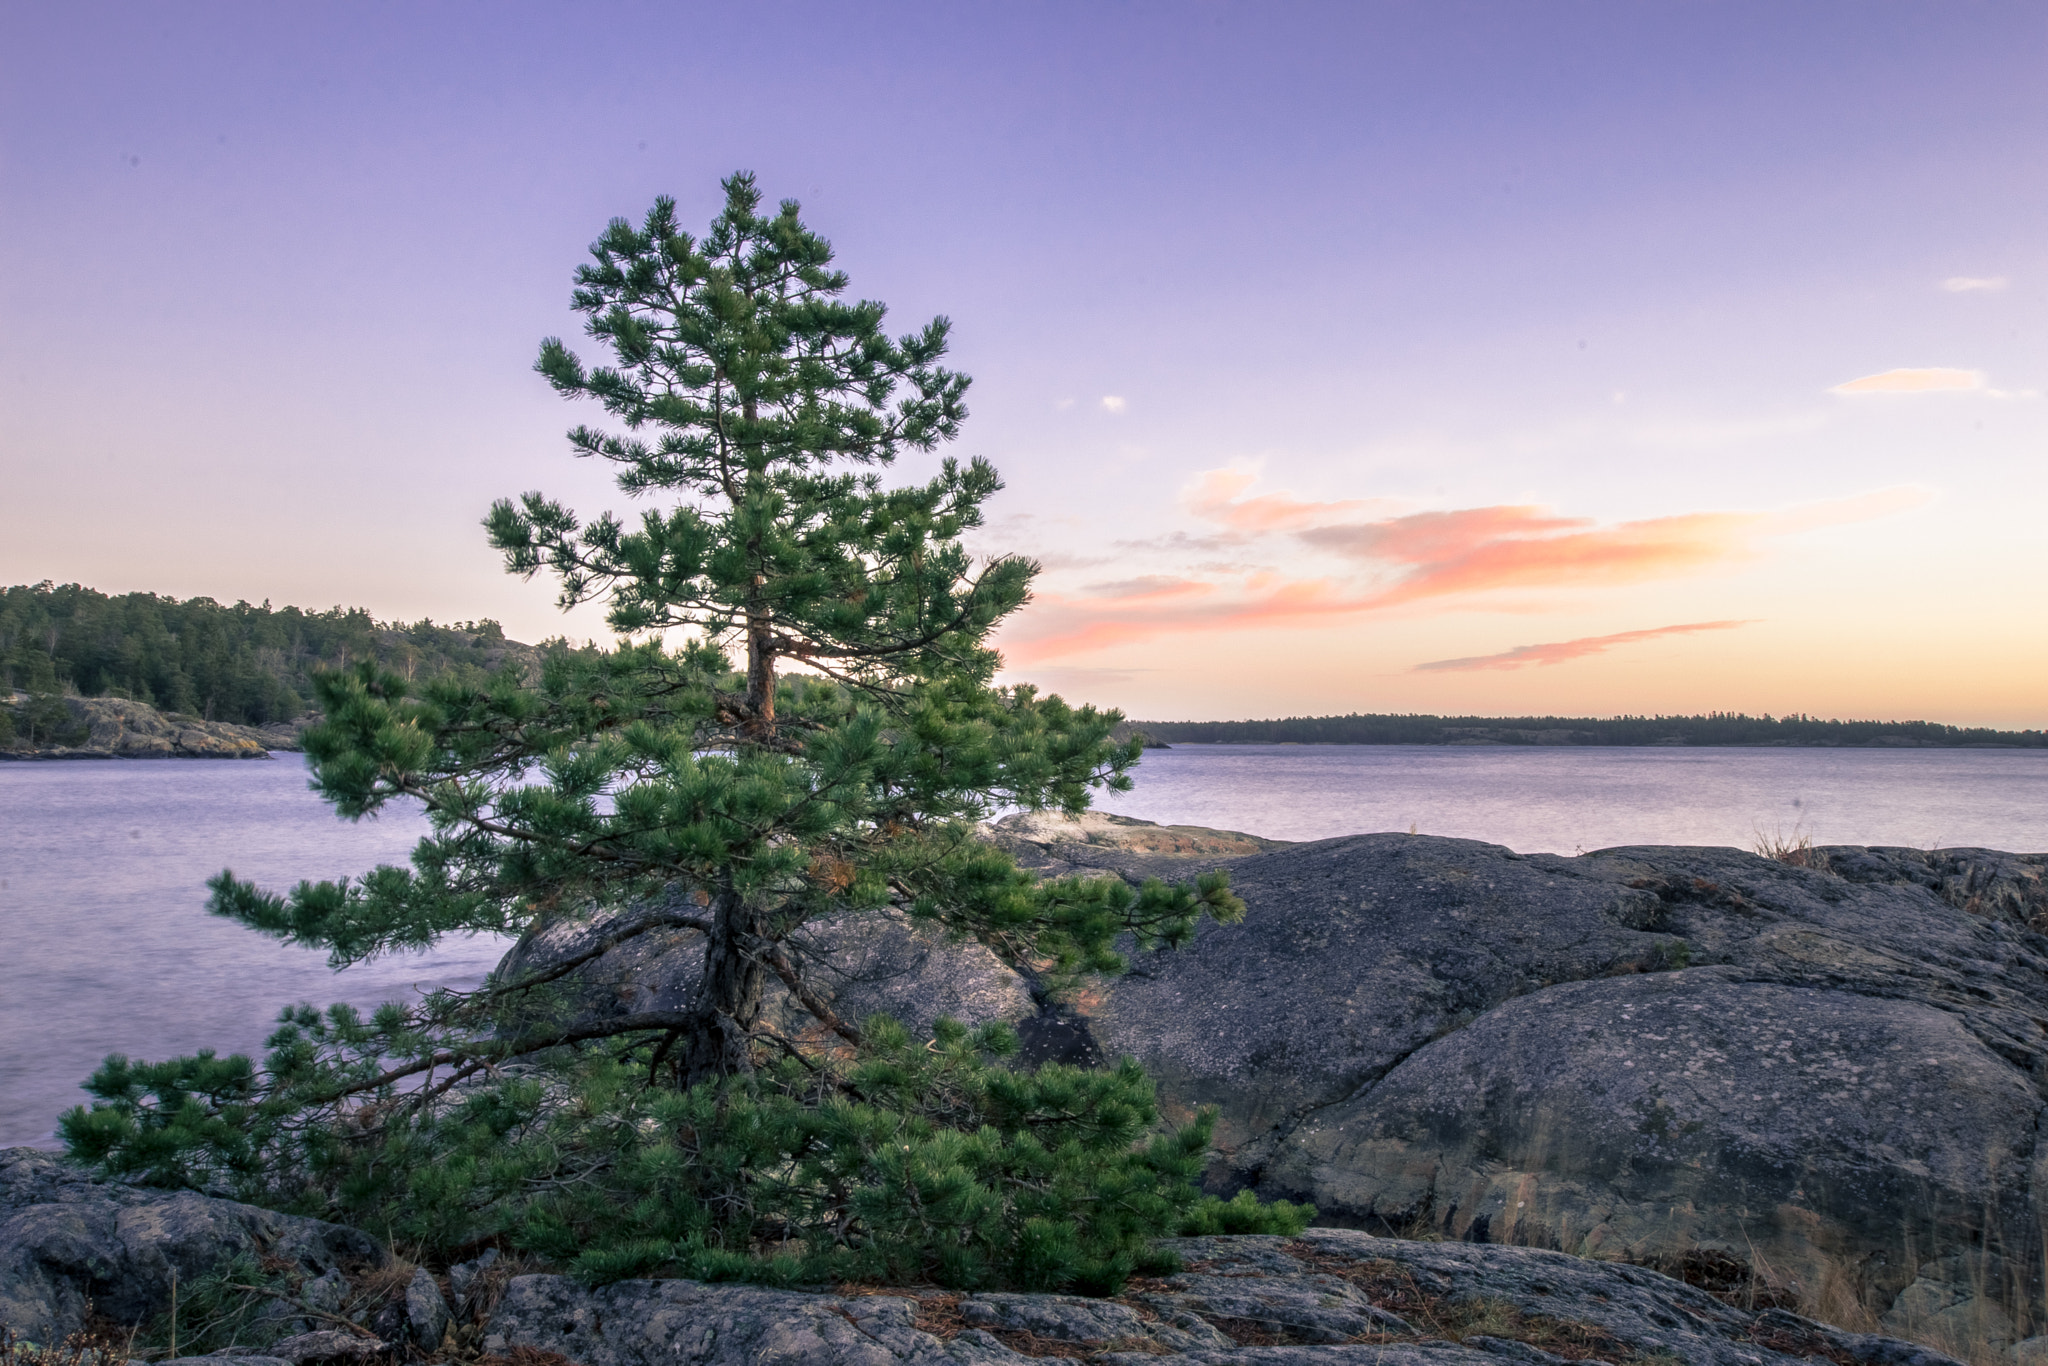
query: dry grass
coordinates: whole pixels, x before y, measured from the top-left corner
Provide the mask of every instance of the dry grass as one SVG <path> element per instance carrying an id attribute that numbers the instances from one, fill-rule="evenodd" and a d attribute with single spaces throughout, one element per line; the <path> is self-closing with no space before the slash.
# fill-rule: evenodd
<path id="1" fill-rule="evenodd" d="M 403 1296 L 415 1273 L 416 1265 L 406 1259 L 394 1256 L 382 1266 L 366 1270 L 350 1278 L 351 1292 L 348 1298 L 349 1309 L 353 1309 L 363 1305 L 380 1305 Z"/>
<path id="2" fill-rule="evenodd" d="M 960 1294 L 921 1288 L 912 1289 L 845 1283 L 834 1291 L 840 1298 L 889 1297 L 914 1300 L 913 1323 L 918 1330 L 942 1341 L 949 1341 L 969 1328 L 959 1311 Z M 1094 1341 L 1079 1342 L 1044 1338 L 1025 1329 L 982 1329 L 1022 1356 L 1041 1358 L 1088 1359 L 1103 1351 L 1116 1350 L 1156 1351 L 1150 1344 Z"/>
<path id="3" fill-rule="evenodd" d="M 1423 1289 L 1407 1269 L 1392 1261 L 1376 1260 L 1360 1263 L 1333 1255 L 1302 1241 L 1288 1244 L 1289 1255 L 1316 1271 L 1343 1279 L 1362 1291 L 1371 1303 L 1401 1316 L 1427 1335 L 1461 1342 L 1468 1337 L 1485 1336 L 1521 1342 L 1569 1359 L 1625 1364 L 1639 1361 L 1638 1353 L 1596 1325 L 1543 1315 L 1530 1315 L 1506 1301 L 1474 1297 L 1448 1297 Z M 1401 1340 L 1387 1335 L 1385 1342 Z"/>
<path id="4" fill-rule="evenodd" d="M 502 1354 L 489 1354 L 476 1358 L 476 1366 L 575 1366 L 571 1359 L 561 1354 L 524 1345 L 518 1345 L 510 1348 Z"/>
<path id="5" fill-rule="evenodd" d="M 984 1329 L 989 1334 L 1020 1355 L 1029 1357 L 1085 1360 L 1092 1358 L 1102 1351 L 1110 1350 L 1110 1345 L 1100 1341 L 1070 1341 L 1042 1338 L 1027 1330 Z"/>
<path id="6" fill-rule="evenodd" d="M 1774 1308 L 1793 1310 L 1809 1317 L 1817 1317 L 1798 1289 L 1770 1273 L 1769 1267 L 1762 1267 L 1723 1252 L 1696 1247 L 1682 1254 L 1662 1257 L 1636 1263 L 1702 1290 L 1728 1305 L 1751 1312 Z"/>
<path id="7" fill-rule="evenodd" d="M 487 1322 L 501 1300 L 510 1281 L 520 1276 L 539 1273 L 550 1269 L 546 1263 L 528 1254 L 503 1253 L 489 1265 L 477 1272 L 468 1287 L 467 1307 L 450 1305 L 478 1326 Z"/>
<path id="8" fill-rule="evenodd" d="M 1752 851 L 1760 856 L 1791 866 L 1829 873 L 1831 869 L 1827 854 L 1816 848 L 1810 834 L 1796 827 L 1788 837 L 1781 829 L 1768 834 L 1759 829 L 1754 832 Z"/>
<path id="9" fill-rule="evenodd" d="M 6 1325 L 0 1323 L 0 1366 L 121 1366 L 127 1358 L 127 1345 L 109 1334 L 97 1332 L 77 1333 L 68 1336 L 62 1345 L 52 1346 L 23 1341 Z"/>
<path id="10" fill-rule="evenodd" d="M 1828 1259 L 1823 1262 L 1816 1284 L 1801 1296 L 1794 1310 L 1803 1316 L 1857 1333 L 1881 1332 L 1877 1314 L 1864 1302 L 1856 1276 L 1846 1267 Z"/>

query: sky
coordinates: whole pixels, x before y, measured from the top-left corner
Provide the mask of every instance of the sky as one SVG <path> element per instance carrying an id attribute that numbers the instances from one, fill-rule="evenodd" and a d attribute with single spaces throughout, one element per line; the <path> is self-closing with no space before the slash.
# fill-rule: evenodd
<path id="1" fill-rule="evenodd" d="M 897 331 L 948 315 L 972 414 L 952 454 L 989 456 L 1007 481 L 974 548 L 1040 559 L 1036 599 L 1004 627 L 1005 676 L 1152 720 L 1375 712 L 1596 715 L 1720 711 L 2048 726 L 2048 10 L 2035 3 L 813 4 L 0 4 L 0 580 L 367 609 L 383 620 L 498 618 L 515 638 L 603 636 L 597 612 L 557 613 L 548 584 L 507 577 L 478 524 L 491 499 L 539 488 L 585 512 L 632 505 L 561 439 L 590 413 L 560 401 L 531 369 L 542 336 L 576 337 L 569 276 L 605 223 L 673 194 L 686 224 L 710 220 L 721 176 L 745 167 L 833 242 L 856 296 L 885 301 Z"/>

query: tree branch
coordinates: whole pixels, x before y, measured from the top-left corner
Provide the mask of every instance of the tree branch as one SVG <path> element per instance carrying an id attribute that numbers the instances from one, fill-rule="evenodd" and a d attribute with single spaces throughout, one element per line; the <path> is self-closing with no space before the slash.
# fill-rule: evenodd
<path id="1" fill-rule="evenodd" d="M 636 922 L 627 928 L 607 937 L 592 947 L 529 977 L 492 988 L 490 994 L 494 997 L 527 990 L 557 980 L 614 948 L 652 930 L 664 928 L 688 928 L 703 933 L 710 933 L 711 923 L 699 917 L 677 913 L 664 913 Z"/>
<path id="2" fill-rule="evenodd" d="M 857 1045 L 864 1041 L 861 1031 L 840 1018 L 803 980 L 779 945 L 767 944 L 761 956 L 795 997 L 822 1023 L 846 1040 Z"/>

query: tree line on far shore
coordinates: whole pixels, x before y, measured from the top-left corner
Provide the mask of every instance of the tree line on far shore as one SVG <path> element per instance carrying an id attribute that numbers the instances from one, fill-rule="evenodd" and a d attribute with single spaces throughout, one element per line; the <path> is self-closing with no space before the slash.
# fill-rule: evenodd
<path id="1" fill-rule="evenodd" d="M 230 606 L 202 596 L 183 600 L 144 591 L 110 595 L 74 583 L 60 586 L 47 582 L 0 588 L 0 687 L 43 697 L 72 691 L 85 696 L 119 696 L 209 720 L 260 726 L 293 719 L 314 705 L 313 673 L 367 660 L 419 681 L 468 668 L 488 670 L 532 648 L 507 640 L 499 623 L 490 619 L 446 624 L 379 622 L 360 607 L 312 611 L 239 601 Z"/>
<path id="2" fill-rule="evenodd" d="M 509 658 L 532 658 L 536 649 L 506 638 L 498 621 L 382 623 L 362 608 L 305 609 L 143 593 L 109 595 L 80 585 L 43 583 L 0 588 L 0 686 L 39 695 L 121 696 L 205 719 L 260 726 L 298 717 L 314 705 L 313 673 L 369 660 L 419 682 L 466 669 L 492 670 Z M 1127 727 L 1158 743 L 1455 744 L 1649 746 L 2048 747 L 2048 731 L 1962 727 L 1927 721 L 1826 720 L 1801 714 L 1778 717 L 1716 712 L 1695 716 L 1503 717 L 1373 714 L 1232 721 L 1140 721 Z"/>
<path id="3" fill-rule="evenodd" d="M 2048 730 L 2009 731 L 1920 721 L 1825 720 L 1801 714 L 1779 717 L 1716 712 L 1691 716 L 1620 716 L 1602 719 L 1547 716 L 1511 718 L 1373 714 L 1234 721 L 1138 721 L 1129 724 L 1149 741 L 1163 743 L 1237 743 L 1597 746 L 1790 746 L 1903 748 L 1926 747 L 2048 747 Z"/>

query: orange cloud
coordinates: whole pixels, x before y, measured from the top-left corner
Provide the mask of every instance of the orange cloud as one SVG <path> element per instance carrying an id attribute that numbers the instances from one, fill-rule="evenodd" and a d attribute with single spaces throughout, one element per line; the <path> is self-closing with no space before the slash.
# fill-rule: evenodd
<path id="1" fill-rule="evenodd" d="M 1351 556 L 1409 564 L 1423 564 L 1457 557 L 1483 545 L 1592 525 L 1589 519 L 1546 517 L 1541 509 L 1523 506 L 1499 506 L 1417 514 L 1375 522 L 1308 529 L 1297 534 L 1310 544 Z"/>
<path id="2" fill-rule="evenodd" d="M 1854 379 L 1835 386 L 1829 392 L 1846 395 L 1891 394 L 1978 391 L 1986 389 L 1986 377 L 1978 371 L 1938 367 L 1924 368 L 1898 368 Z"/>
<path id="3" fill-rule="evenodd" d="M 1258 479 L 1256 474 L 1244 470 L 1225 469 L 1202 472 L 1182 496 L 1183 505 L 1196 516 L 1224 525 L 1234 531 L 1251 534 L 1298 529 L 1335 517 L 1388 509 L 1392 500 L 1377 499 L 1318 502 L 1299 500 L 1281 492 L 1242 500 L 1239 496 Z"/>
<path id="4" fill-rule="evenodd" d="M 1042 600 L 1051 611 L 1032 613 L 1016 631 L 1006 632 L 1003 648 L 1009 664 L 1025 664 L 1151 640 L 1167 634 L 1203 633 L 1294 622 L 1362 611 L 1375 604 L 1327 580 L 1284 580 L 1268 574 L 1248 578 L 1249 595 L 1221 601 L 1176 606 L 1164 603 L 1141 615 L 1114 610 L 1090 621 L 1086 614 L 1109 605 L 1097 600 L 1059 599 Z M 1131 600 L 1114 603 L 1119 609 Z"/>
<path id="5" fill-rule="evenodd" d="M 1783 535 L 1871 520 L 1921 506 L 1934 499 L 1933 491 L 1923 486 L 1900 485 L 1842 498 L 1798 505 L 1767 515 L 1759 526 L 1765 534 Z"/>
<path id="6" fill-rule="evenodd" d="M 1588 519 L 1548 516 L 1536 508 L 1507 506 L 1418 514 L 1379 522 L 1308 529 L 1295 534 L 1304 542 L 1357 560 L 1407 566 L 1408 572 L 1382 592 L 1374 606 L 1390 606 L 1431 597 L 1495 590 L 1628 584 L 1675 576 L 1753 555 L 1756 539 L 1871 519 L 1919 505 L 1932 496 L 1924 489 L 1900 487 L 1768 513 L 1695 513 L 1595 527 Z"/>
<path id="7" fill-rule="evenodd" d="M 1747 621 L 1731 620 L 1682 624 L 1544 644 L 1521 646 L 1493 655 L 1433 661 L 1414 666 L 1410 672 L 1460 672 L 1516 669 L 1531 664 L 1546 666 L 1604 652 L 1614 647 L 1664 636 L 1731 629 L 1753 623 Z"/>
<path id="8" fill-rule="evenodd" d="M 1162 576 L 1095 585 L 1090 596 L 1045 596 L 1004 634 L 1003 647 L 1013 664 L 1031 664 L 1177 635 L 1310 623 L 1436 599 L 1478 597 L 1495 592 L 1616 586 L 1681 576 L 1754 556 L 1762 539 L 1880 517 L 1916 505 L 1930 497 L 1924 489 L 1898 488 L 1771 512 L 1697 512 L 1603 526 L 1529 506 L 1503 505 L 1318 525 L 1340 508 L 1372 506 L 1368 499 L 1341 503 L 1230 501 L 1253 476 L 1218 470 L 1198 486 L 1208 515 L 1230 527 L 1282 529 L 1291 539 L 1359 564 L 1360 579 L 1291 576 L 1268 571 L 1244 574 L 1233 585 Z M 1532 647 L 1517 662 L 1550 662 L 1583 654 L 1643 636 L 1627 634 L 1598 645 L 1579 641 Z M 1666 631 L 1722 629 L 1726 623 L 1706 623 Z M 1468 661 L 1441 661 L 1441 668 L 1467 667 Z"/>
<path id="9" fill-rule="evenodd" d="M 1434 596 L 1475 593 L 1494 589 L 1626 584 L 1675 575 L 1746 554 L 1748 533 L 1766 519 L 1761 514 L 1701 513 L 1584 529 L 1584 519 L 1545 518 L 1526 508 L 1482 508 L 1450 513 L 1434 513 L 1361 526 L 1312 529 L 1299 534 L 1302 541 L 1352 558 L 1411 566 L 1410 572 L 1383 591 L 1380 604 L 1388 606 Z"/>

